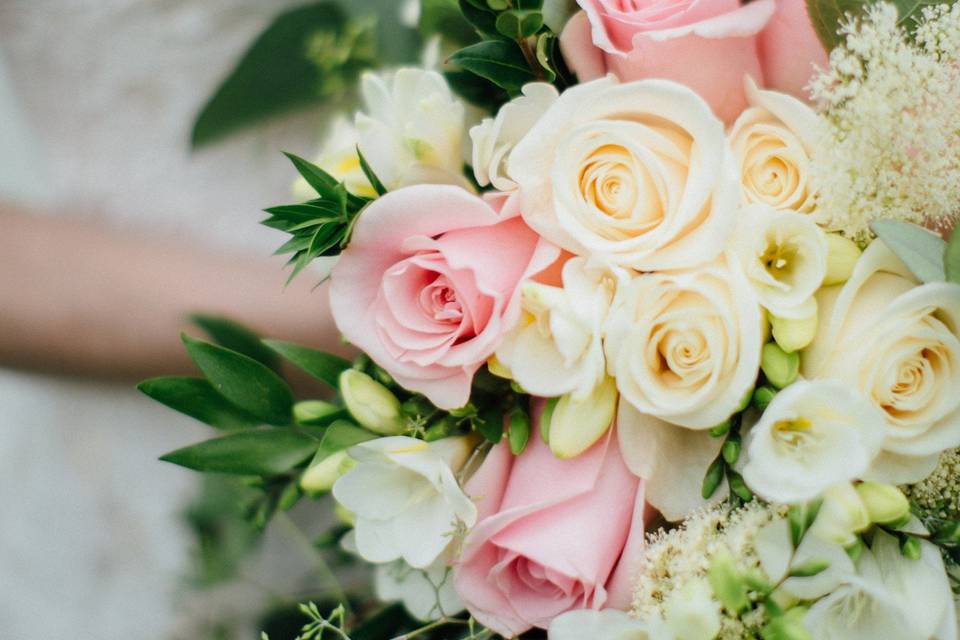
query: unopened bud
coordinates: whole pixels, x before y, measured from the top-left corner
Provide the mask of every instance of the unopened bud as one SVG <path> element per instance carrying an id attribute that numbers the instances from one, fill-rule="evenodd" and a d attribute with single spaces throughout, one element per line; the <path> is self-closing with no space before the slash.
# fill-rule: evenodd
<path id="1" fill-rule="evenodd" d="M 909 517 L 910 511 L 909 501 L 900 489 L 895 486 L 874 482 L 863 482 L 856 487 L 856 491 L 868 513 L 871 521 L 880 524 L 893 524 L 902 523 L 905 518 Z"/>
<path id="2" fill-rule="evenodd" d="M 761 411 L 765 411 L 777 393 L 777 390 L 770 386 L 764 385 L 755 390 L 752 396 L 752 403 L 755 408 Z"/>
<path id="3" fill-rule="evenodd" d="M 346 450 L 342 450 L 313 461 L 300 478 L 300 487 L 306 492 L 312 494 L 320 494 L 331 490 L 335 482 L 355 465 L 355 461 L 347 455 Z"/>
<path id="4" fill-rule="evenodd" d="M 341 394 L 349 412 L 358 423 L 376 433 L 383 435 L 399 435 L 405 431 L 405 422 L 401 414 L 401 406 L 399 401 L 389 389 L 369 376 L 355 369 L 347 369 L 340 374 L 339 383 Z"/>
<path id="5" fill-rule="evenodd" d="M 552 412 L 549 429 L 549 443 L 551 450 L 558 458 L 565 459 L 573 458 L 587 450 L 606 433 L 613 421 L 616 410 L 618 395 L 614 378 L 607 377 L 585 397 L 577 399 L 573 394 L 563 395 Z"/>
<path id="6" fill-rule="evenodd" d="M 826 236 L 828 253 L 826 274 L 822 286 L 829 286 L 844 283 L 849 279 L 862 252 L 857 244 L 841 235 L 829 232 Z"/>
<path id="7" fill-rule="evenodd" d="M 297 424 L 310 426 L 327 424 L 338 418 L 345 417 L 346 412 L 343 408 L 327 402 L 318 400 L 304 400 L 296 403 L 293 407 L 293 415 Z"/>
<path id="8" fill-rule="evenodd" d="M 782 318 L 774 315 L 770 316 L 773 337 L 777 344 L 787 353 L 792 353 L 808 346 L 816 336 L 818 325 L 818 317 L 815 306 L 813 314 L 805 318 Z"/>
<path id="9" fill-rule="evenodd" d="M 829 488 L 824 493 L 824 499 L 812 528 L 813 532 L 823 540 L 837 543 L 845 547 L 854 544 L 857 540 L 856 534 L 870 527 L 871 519 L 857 491 L 848 483 L 843 483 Z"/>
<path id="10" fill-rule="evenodd" d="M 799 374 L 800 356 L 796 353 L 787 353 L 775 343 L 771 342 L 764 345 L 762 353 L 761 367 L 769 383 L 778 389 L 782 389 L 796 380 Z"/>

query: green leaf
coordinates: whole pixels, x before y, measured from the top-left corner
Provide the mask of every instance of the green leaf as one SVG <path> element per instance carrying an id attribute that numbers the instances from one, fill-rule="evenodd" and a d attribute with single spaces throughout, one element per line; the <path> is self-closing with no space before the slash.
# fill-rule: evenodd
<path id="1" fill-rule="evenodd" d="M 530 436 L 531 426 L 530 416 L 522 408 L 518 407 L 511 412 L 509 419 L 508 434 L 508 440 L 511 451 L 514 455 L 520 455 L 526 448 Z"/>
<path id="2" fill-rule="evenodd" d="M 285 425 L 290 423 L 293 398 L 290 388 L 275 372 L 258 361 L 229 349 L 191 338 L 184 334 L 182 338 L 192 359 L 217 391 L 233 404 L 269 424 Z"/>
<path id="3" fill-rule="evenodd" d="M 317 457 L 326 457 L 339 451 L 347 449 L 357 444 L 378 438 L 378 436 L 345 420 L 338 420 L 330 425 L 327 429 L 317 452 Z"/>
<path id="4" fill-rule="evenodd" d="M 517 40 L 534 35 L 543 26 L 543 15 L 538 11 L 526 11 L 513 10 L 506 11 L 498 15 L 495 23 L 497 31 L 502 35 L 513 40 Z"/>
<path id="5" fill-rule="evenodd" d="M 176 450 L 163 456 L 161 460 L 199 471 L 254 476 L 275 476 L 286 472 L 309 459 L 320 445 L 319 441 L 308 435 L 287 429 L 246 430 Z"/>
<path id="6" fill-rule="evenodd" d="M 463 70 L 448 70 L 443 73 L 448 84 L 457 95 L 471 104 L 493 113 L 503 104 L 509 101 L 509 97 L 505 91 L 492 82 L 473 73 Z"/>
<path id="7" fill-rule="evenodd" d="M 954 230 L 949 241 L 946 246 L 944 255 L 945 271 L 945 275 L 948 282 L 960 284 L 960 233 Z"/>
<path id="8" fill-rule="evenodd" d="M 324 80 L 318 67 L 307 55 L 310 41 L 320 34 L 326 34 L 328 38 L 336 39 L 347 28 L 347 19 L 335 2 L 317 2 L 281 13 L 257 38 L 199 113 L 190 136 L 194 148 L 215 141 L 239 129 L 269 117 L 318 102 L 324 97 L 320 89 Z"/>
<path id="9" fill-rule="evenodd" d="M 461 11 L 457 0 L 421 0 L 421 12 L 418 26 L 421 34 L 428 36 L 436 34 L 460 46 L 471 44 L 477 40 L 476 33 Z"/>
<path id="10" fill-rule="evenodd" d="M 158 377 L 141 382 L 137 388 L 149 397 L 179 412 L 219 429 L 230 430 L 246 428 L 262 424 L 259 420 L 233 405 L 217 392 L 207 380 L 201 378 L 185 377 Z"/>
<path id="11" fill-rule="evenodd" d="M 496 29 L 496 14 L 491 11 L 484 1 L 476 2 L 473 0 L 459 0 L 460 11 L 463 16 L 474 28 L 480 36 L 488 38 L 496 38 L 500 37 Z"/>
<path id="12" fill-rule="evenodd" d="M 483 411 L 477 424 L 477 428 L 480 433 L 485 439 L 494 444 L 498 443 L 502 440 L 504 429 L 504 416 L 502 411 L 498 408 L 494 406 Z"/>
<path id="13" fill-rule="evenodd" d="M 830 565 L 830 561 L 822 559 L 811 559 L 798 565 L 791 567 L 789 571 L 789 576 L 802 578 L 815 576 L 826 570 Z"/>
<path id="14" fill-rule="evenodd" d="M 324 198 L 334 200 L 335 189 L 339 185 L 339 181 L 328 173 L 313 163 L 298 156 L 292 153 L 284 152 L 284 154 L 294 165 L 298 172 L 317 193 Z"/>
<path id="15" fill-rule="evenodd" d="M 459 50 L 450 56 L 450 62 L 492 82 L 512 94 L 517 94 L 524 84 L 536 79 L 517 43 L 505 40 L 488 40 Z"/>
<path id="16" fill-rule="evenodd" d="M 356 149 L 360 163 L 361 168 L 368 181 L 378 195 L 383 195 L 387 193 L 387 189 L 375 173 L 360 150 L 358 145 Z"/>
<path id="17" fill-rule="evenodd" d="M 876 4 L 878 0 L 806 0 L 807 7 L 815 32 L 826 50 L 829 51 L 843 43 L 843 39 L 839 34 L 840 24 L 849 17 L 858 17 L 862 15 L 867 7 Z M 899 24 L 906 28 L 907 32 L 912 34 L 916 25 L 916 21 L 923 7 L 941 3 L 937 1 L 925 0 L 888 0 L 897 7 L 899 18 Z M 946 0 L 945 4 L 952 4 L 953 0 Z"/>
<path id="18" fill-rule="evenodd" d="M 351 363 L 343 358 L 293 343 L 276 340 L 264 340 L 265 345 L 296 366 L 322 382 L 335 389 L 338 387 L 340 374 L 351 367 Z"/>
<path id="19" fill-rule="evenodd" d="M 871 229 L 903 262 L 918 279 L 925 283 L 934 282 L 943 282 L 946 278 L 944 260 L 946 244 L 939 236 L 917 225 L 894 220 L 876 220 L 871 223 Z"/>
<path id="20" fill-rule="evenodd" d="M 248 356 L 260 362 L 279 373 L 279 360 L 276 354 L 262 343 L 260 336 L 250 329 L 240 324 L 223 317 L 200 314 L 196 314 L 189 316 L 191 321 L 202 329 L 216 343 L 226 348 Z"/>

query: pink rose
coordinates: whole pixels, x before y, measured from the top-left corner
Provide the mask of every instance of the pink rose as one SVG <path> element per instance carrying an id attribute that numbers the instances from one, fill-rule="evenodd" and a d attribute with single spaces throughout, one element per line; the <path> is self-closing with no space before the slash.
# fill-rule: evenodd
<path id="1" fill-rule="evenodd" d="M 547 628 L 554 617 L 575 608 L 628 608 L 643 544 L 645 511 L 641 481 L 626 468 L 611 428 L 606 437 L 580 456 L 566 461 L 556 458 L 539 436 L 532 436 L 525 452 L 515 458 L 504 443 L 495 447 L 466 487 L 467 493 L 477 501 L 478 523 L 468 536 L 454 574 L 454 586 L 472 615 L 485 626 L 508 638 L 534 627 Z M 537 423 L 543 406 L 542 401 L 534 414 Z"/>
<path id="2" fill-rule="evenodd" d="M 687 85 L 702 96 L 721 119 L 731 123 L 747 105 L 743 89 L 743 77 L 748 74 L 761 82 L 762 73 L 757 46 L 757 36 L 774 13 L 774 0 L 757 0 L 742 7 L 738 0 L 577 0 L 584 10 L 570 19 L 561 36 L 561 47 L 567 61 L 582 83 L 611 71 L 622 81 L 656 78 L 671 80 Z"/>
<path id="3" fill-rule="evenodd" d="M 450 410 L 468 402 L 472 377 L 499 345 L 502 337 L 519 318 L 518 283 L 554 262 L 560 251 L 542 240 L 520 219 L 514 199 L 490 198 L 504 207 L 500 212 L 483 199 L 458 187 L 442 185 L 416 185 L 390 192 L 370 204 L 357 221 L 351 241 L 332 271 L 330 294 L 332 312 L 337 325 L 346 338 L 384 368 L 405 388 L 425 394 L 436 406 Z"/>
<path id="4" fill-rule="evenodd" d="M 816 34 L 807 11 L 805 0 L 777 0 L 776 12 L 759 38 L 759 50 L 766 88 L 792 94 L 797 97 L 807 98 L 807 93 L 804 89 L 814 72 L 814 65 L 825 68 L 828 62 L 828 55 Z"/>

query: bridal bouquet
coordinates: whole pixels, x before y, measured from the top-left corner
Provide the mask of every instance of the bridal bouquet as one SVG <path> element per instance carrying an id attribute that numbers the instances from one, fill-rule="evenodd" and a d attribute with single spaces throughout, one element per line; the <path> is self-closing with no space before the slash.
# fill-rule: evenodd
<path id="1" fill-rule="evenodd" d="M 242 475 L 263 492 L 257 507 L 261 522 L 303 497 L 332 493 L 344 532 L 338 544 L 373 566 L 378 599 L 401 602 L 421 626 L 394 630 L 398 637 L 483 638 L 546 634 L 553 640 L 870 639 L 952 640 L 958 636 L 954 592 L 960 581 L 960 240 L 945 241 L 960 209 L 960 5 L 842 3 L 759 0 L 640 1 L 582 0 L 572 16 L 561 3 L 537 0 L 461 0 L 458 5 L 423 2 L 421 21 L 440 5 L 472 24 L 477 41 L 448 55 L 446 71 L 406 67 L 362 77 L 363 109 L 338 123 L 314 163 L 292 155 L 306 202 L 270 208 L 266 225 L 287 232 L 294 274 L 320 256 L 337 256 L 327 290 L 337 328 L 361 354 L 352 362 L 293 343 L 254 340 L 234 326 L 205 321 L 219 344 L 183 338 L 204 378 L 160 378 L 143 383 L 146 394 L 231 433 L 163 457 L 196 470 Z M 301 638 L 369 637 L 345 603 L 330 614 L 310 604 Z M 336 398 L 296 400 L 275 369 L 277 354 L 330 386 Z"/>

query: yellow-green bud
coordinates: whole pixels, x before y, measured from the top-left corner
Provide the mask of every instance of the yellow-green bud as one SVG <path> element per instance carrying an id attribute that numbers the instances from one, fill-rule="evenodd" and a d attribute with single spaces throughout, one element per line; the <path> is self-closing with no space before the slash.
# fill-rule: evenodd
<path id="1" fill-rule="evenodd" d="M 857 539 L 856 534 L 868 528 L 871 522 L 868 512 L 858 494 L 848 482 L 829 487 L 824 493 L 824 499 L 813 526 L 819 536 L 823 539 L 829 540 L 846 547 L 855 543 Z"/>
<path id="2" fill-rule="evenodd" d="M 796 353 L 788 353 L 775 343 L 771 342 L 764 345 L 762 353 L 761 367 L 769 383 L 778 389 L 782 389 L 795 381 L 799 374 L 800 356 Z"/>
<path id="3" fill-rule="evenodd" d="M 343 408 L 327 402 L 318 400 L 304 400 L 296 403 L 293 407 L 293 415 L 296 422 L 302 425 L 312 425 L 325 424 L 344 414 Z"/>
<path id="4" fill-rule="evenodd" d="M 818 316 L 815 310 L 809 317 L 796 319 L 792 318 L 782 318 L 771 314 L 770 318 L 773 338 L 780 347 L 787 353 L 792 353 L 808 346 L 816 336 L 818 325 Z"/>
<path id="5" fill-rule="evenodd" d="M 755 389 L 752 395 L 752 402 L 755 408 L 763 412 L 777 394 L 777 390 L 770 386 L 764 385 Z"/>
<path id="6" fill-rule="evenodd" d="M 405 422 L 401 413 L 401 404 L 394 394 L 386 387 L 368 375 L 355 369 L 347 369 L 341 373 L 339 380 L 340 391 L 348 411 L 359 424 L 378 434 L 385 435 L 397 435 L 405 432 Z"/>
<path id="7" fill-rule="evenodd" d="M 750 605 L 745 582 L 738 573 L 733 556 L 726 547 L 722 547 L 711 557 L 707 577 L 714 594 L 726 610 L 731 614 L 735 616 L 747 610 Z"/>
<path id="8" fill-rule="evenodd" d="M 812 640 L 812 636 L 803 624 L 803 620 L 807 610 L 803 607 L 795 607 L 784 614 L 773 618 L 765 625 L 761 631 L 761 635 L 764 640 Z"/>
<path id="9" fill-rule="evenodd" d="M 549 427 L 549 445 L 552 451 L 558 458 L 567 459 L 573 458 L 587 450 L 605 434 L 613 421 L 616 410 L 618 395 L 614 378 L 607 377 L 594 388 L 588 396 L 577 399 L 572 393 L 561 397 L 553 410 Z"/>
<path id="10" fill-rule="evenodd" d="M 336 502 L 334 508 L 334 512 L 337 518 L 344 524 L 351 526 L 356 526 L 356 518 L 354 513 L 343 507 L 340 503 Z"/>
<path id="11" fill-rule="evenodd" d="M 323 493 L 331 490 L 335 482 L 355 465 L 355 461 L 347 455 L 346 450 L 341 450 L 313 462 L 302 475 L 300 481 L 300 486 L 305 492 L 313 494 Z"/>
<path id="12" fill-rule="evenodd" d="M 857 244 L 841 235 L 829 232 L 826 236 L 828 252 L 827 269 L 822 286 L 829 286 L 844 283 L 849 279 L 862 252 Z"/>
<path id="13" fill-rule="evenodd" d="M 856 490 L 868 513 L 871 521 L 880 524 L 890 524 L 899 523 L 909 516 L 910 510 L 909 501 L 900 489 L 895 486 L 874 482 L 864 482 L 856 486 Z"/>

